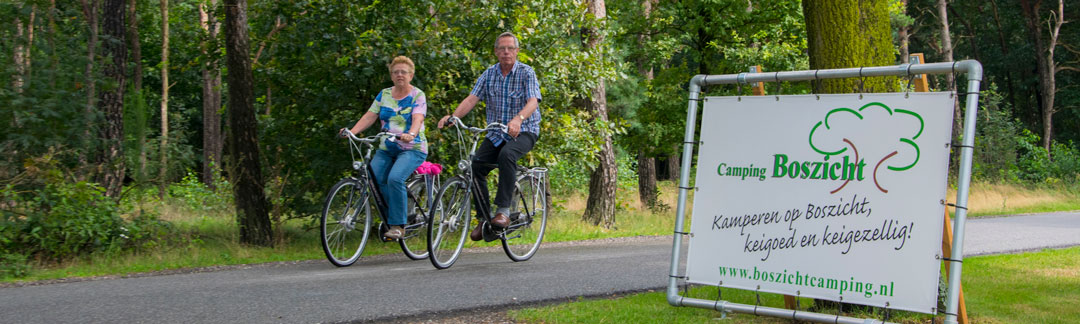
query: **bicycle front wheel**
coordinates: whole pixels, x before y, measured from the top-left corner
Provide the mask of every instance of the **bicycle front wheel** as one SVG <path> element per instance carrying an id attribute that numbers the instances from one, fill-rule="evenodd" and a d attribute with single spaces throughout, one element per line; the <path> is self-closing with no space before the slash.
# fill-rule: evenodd
<path id="1" fill-rule="evenodd" d="M 322 239 L 322 246 L 328 260 L 336 266 L 342 267 L 351 265 L 358 259 L 364 249 L 371 230 L 372 217 L 369 203 L 369 190 L 358 181 L 347 177 L 331 187 L 324 205 L 320 223 L 320 231 Z"/>
<path id="2" fill-rule="evenodd" d="M 510 222 L 501 238 L 503 248 L 508 257 L 515 261 L 525 261 L 531 258 L 537 251 L 544 235 L 548 213 L 546 191 L 540 178 L 531 174 L 525 174 L 518 178 L 511 207 Z"/>
<path id="3" fill-rule="evenodd" d="M 443 185 L 436 196 L 432 208 L 432 221 L 428 223 L 428 244 L 429 258 L 434 266 L 439 269 L 449 268 L 458 258 L 463 248 L 471 219 L 469 211 L 471 207 L 470 203 L 471 193 L 468 189 L 468 182 L 463 178 L 455 177 Z"/>
<path id="4" fill-rule="evenodd" d="M 429 217 L 429 204 L 428 195 L 423 177 L 419 177 L 410 180 L 407 184 L 408 195 L 406 209 L 406 215 L 407 221 L 404 234 L 399 241 L 402 250 L 406 256 L 413 260 L 418 260 L 428 258 L 427 241 L 428 232 L 427 225 Z"/>

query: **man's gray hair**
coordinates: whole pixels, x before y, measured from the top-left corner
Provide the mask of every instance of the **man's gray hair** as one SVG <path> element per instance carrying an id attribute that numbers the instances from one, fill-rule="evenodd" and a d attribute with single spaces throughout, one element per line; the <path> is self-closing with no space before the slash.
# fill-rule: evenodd
<path id="1" fill-rule="evenodd" d="M 511 32 L 502 32 L 496 39 L 494 47 L 498 47 L 498 40 L 504 37 L 509 37 L 513 38 L 515 45 L 515 47 L 519 47 L 520 49 L 520 44 L 516 36 Z"/>

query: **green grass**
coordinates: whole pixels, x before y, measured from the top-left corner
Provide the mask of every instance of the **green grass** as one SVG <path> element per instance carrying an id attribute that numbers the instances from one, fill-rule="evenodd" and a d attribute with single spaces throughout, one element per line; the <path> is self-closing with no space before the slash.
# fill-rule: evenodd
<path id="1" fill-rule="evenodd" d="M 187 183 L 182 191 L 186 196 L 157 200 L 153 197 L 143 204 L 143 209 L 153 212 L 177 227 L 180 238 L 171 241 L 169 245 L 120 254 L 93 254 L 60 262 L 50 261 L 32 261 L 29 274 L 21 278 L 0 278 L 0 282 L 30 281 L 61 278 L 118 275 L 163 270 L 284 261 L 323 260 L 318 229 L 305 230 L 303 220 L 286 221 L 278 229 L 282 234 L 276 247 L 259 247 L 240 244 L 237 238 L 237 229 L 228 200 L 221 200 L 221 193 L 207 193 Z M 660 212 L 653 212 L 640 207 L 634 190 L 619 190 L 618 195 L 619 204 L 615 228 L 609 229 L 584 224 L 581 220 L 587 198 L 582 194 L 554 198 L 555 207 L 550 216 L 544 242 L 554 242 L 647 235 L 670 235 L 673 228 L 677 192 L 674 182 L 660 182 L 661 194 L 660 200 L 669 208 Z M 1001 212 L 991 207 L 1003 205 L 995 199 L 1005 200 L 1010 212 L 1080 210 L 1080 198 L 1071 190 L 1029 189 L 1012 186 L 977 184 L 972 187 L 971 215 L 993 215 Z M 401 253 L 397 243 L 384 243 L 373 241 L 365 249 L 364 256 Z M 498 246 L 498 242 L 483 243 L 468 241 L 465 247 Z M 218 204 L 209 208 L 203 206 L 209 196 Z M 686 211 L 693 210 L 689 203 Z"/>
<path id="2" fill-rule="evenodd" d="M 1031 213 L 1080 210 L 1080 192 L 1074 183 L 1070 186 L 1065 184 L 1029 186 L 1010 184 L 1000 184 L 981 182 L 976 182 L 971 185 L 968 202 L 969 216 L 974 217 Z M 955 200 L 956 189 L 950 189 L 948 195 L 950 202 Z"/>
<path id="3" fill-rule="evenodd" d="M 1073 248 L 1027 253 L 966 258 L 964 265 L 964 289 L 969 315 L 990 320 L 995 323 L 1080 323 L 1080 247 Z"/>
<path id="4" fill-rule="evenodd" d="M 32 261 L 30 273 L 22 278 L 4 277 L 0 282 L 22 282 L 77 277 L 105 276 L 178 269 L 286 261 L 324 260 L 318 228 L 305 229 L 305 219 L 296 219 L 284 222 L 278 229 L 281 234 L 275 247 L 250 246 L 239 243 L 237 224 L 226 201 L 210 206 L 203 206 L 203 195 L 217 195 L 221 194 L 196 193 L 185 196 L 158 200 L 153 194 L 140 205 L 145 212 L 153 212 L 176 227 L 179 238 L 170 240 L 170 246 L 160 246 L 135 252 L 106 254 L 97 253 L 62 261 Z M 673 211 L 653 213 L 636 206 L 636 200 L 620 205 L 616 228 L 612 229 L 583 225 L 581 219 L 584 197 L 568 197 L 555 200 L 557 206 L 549 216 L 544 242 L 554 242 L 630 236 L 670 234 L 673 227 Z M 364 250 L 363 256 L 402 253 L 398 243 L 386 243 L 372 239 Z M 499 242 L 466 242 L 466 248 L 473 247 L 500 246 Z M 620 201 L 633 200 L 636 193 L 620 192 Z M 184 193 L 194 192 L 189 188 Z M 669 189 L 674 185 L 666 184 Z"/>
<path id="5" fill-rule="evenodd" d="M 969 316 L 974 323 L 1080 323 L 1080 246 L 1065 249 L 1006 255 L 985 256 L 966 258 L 964 265 L 963 287 Z M 648 292 L 624 297 L 586 300 L 550 306 L 510 311 L 507 315 L 518 322 L 531 323 L 695 323 L 710 322 L 721 314 L 707 309 L 668 306 L 664 292 Z M 752 291 L 722 289 L 724 300 L 745 304 L 756 304 L 756 296 Z M 925 323 L 932 318 L 925 314 L 895 311 L 889 320 L 904 323 Z M 743 314 L 731 314 L 732 323 L 787 323 L 789 321 Z M 716 287 L 695 287 L 682 295 L 702 299 L 717 299 Z M 782 296 L 773 294 L 761 294 L 761 305 L 783 308 Z M 881 314 L 856 313 L 847 316 L 881 318 Z M 800 302 L 802 309 L 808 309 L 813 302 L 804 298 Z M 836 309 L 827 309 L 819 312 L 835 315 Z"/>

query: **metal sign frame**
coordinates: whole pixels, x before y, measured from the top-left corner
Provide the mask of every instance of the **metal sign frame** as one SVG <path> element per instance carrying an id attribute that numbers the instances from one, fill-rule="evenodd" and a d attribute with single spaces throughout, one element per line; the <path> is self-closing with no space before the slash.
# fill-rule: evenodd
<path id="1" fill-rule="evenodd" d="M 682 156 L 675 226 L 667 291 L 667 300 L 670 305 L 713 309 L 719 311 L 761 315 L 806 321 L 836 323 L 872 323 L 881 321 L 827 314 L 727 302 L 722 300 L 709 300 L 690 298 L 679 295 L 678 279 L 685 277 L 678 274 L 683 239 L 686 210 L 686 205 L 695 140 L 694 136 L 701 88 L 711 85 L 734 84 L 742 85 L 759 82 L 801 81 L 846 78 L 859 78 L 875 76 L 910 76 L 922 74 L 966 73 L 968 82 L 966 104 L 963 124 L 962 143 L 959 147 L 961 156 L 959 167 L 958 184 L 953 223 L 954 235 L 952 246 L 952 258 L 945 260 L 950 263 L 948 269 L 948 292 L 944 323 L 951 324 L 957 323 L 959 297 L 962 269 L 964 233 L 971 173 L 979 92 L 983 74 L 982 65 L 973 59 L 955 62 L 838 69 L 775 72 L 767 73 L 746 73 L 719 75 L 696 75 L 689 81 L 689 97 Z"/>

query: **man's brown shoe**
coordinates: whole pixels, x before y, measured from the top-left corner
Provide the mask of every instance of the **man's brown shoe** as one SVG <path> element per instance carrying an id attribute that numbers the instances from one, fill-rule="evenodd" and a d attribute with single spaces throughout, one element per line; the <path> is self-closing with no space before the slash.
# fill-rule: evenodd
<path id="1" fill-rule="evenodd" d="M 470 236 L 469 236 L 472 241 L 478 241 L 482 239 L 483 239 L 483 232 L 482 234 L 483 223 L 479 223 L 470 233 Z"/>
<path id="2" fill-rule="evenodd" d="M 506 228 L 509 224 L 509 219 L 505 214 L 501 213 L 497 213 L 494 218 L 491 219 L 491 223 L 495 226 L 502 228 Z"/>

